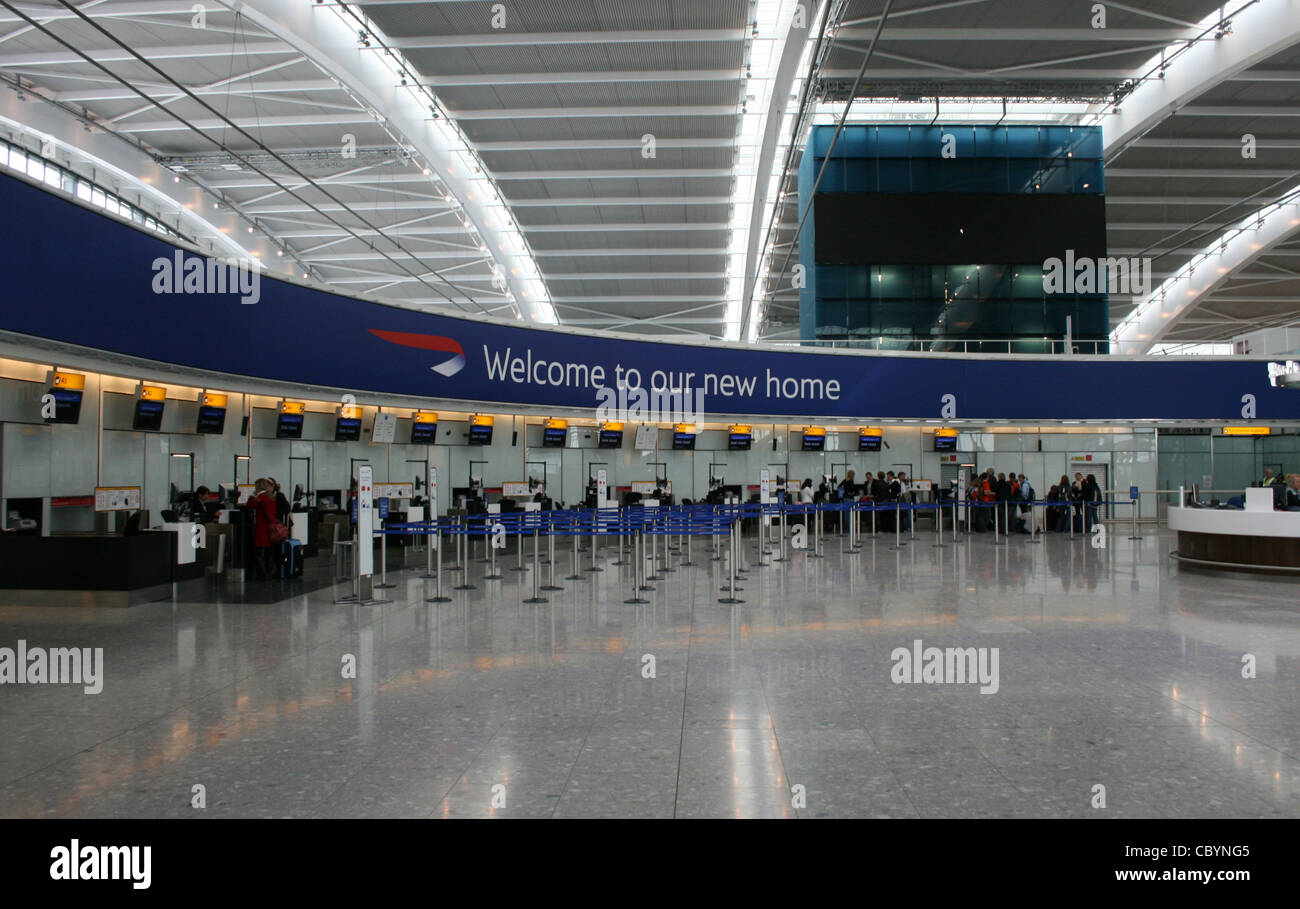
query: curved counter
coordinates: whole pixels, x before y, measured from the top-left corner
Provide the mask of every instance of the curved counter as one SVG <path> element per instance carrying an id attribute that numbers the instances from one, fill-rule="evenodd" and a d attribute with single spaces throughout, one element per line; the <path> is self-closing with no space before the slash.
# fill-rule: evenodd
<path id="1" fill-rule="evenodd" d="M 1178 547 L 1172 555 L 1184 564 L 1212 569 L 1300 575 L 1300 512 L 1183 508 L 1169 508 L 1168 527 L 1178 533 Z"/>

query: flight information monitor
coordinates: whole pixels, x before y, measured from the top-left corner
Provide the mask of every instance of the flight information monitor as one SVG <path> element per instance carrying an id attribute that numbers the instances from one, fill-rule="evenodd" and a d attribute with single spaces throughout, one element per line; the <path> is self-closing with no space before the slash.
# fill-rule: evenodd
<path id="1" fill-rule="evenodd" d="M 341 416 L 336 420 L 335 441 L 359 441 L 361 432 L 361 424 L 362 422 L 360 417 L 347 417 Z"/>
<path id="2" fill-rule="evenodd" d="M 132 429 L 138 431 L 160 431 L 165 402 L 160 400 L 138 399 L 136 403 Z"/>

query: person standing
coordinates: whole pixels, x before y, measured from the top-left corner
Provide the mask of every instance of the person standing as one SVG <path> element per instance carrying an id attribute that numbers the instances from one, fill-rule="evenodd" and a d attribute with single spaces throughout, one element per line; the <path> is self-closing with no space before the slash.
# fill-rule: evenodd
<path id="1" fill-rule="evenodd" d="M 1098 505 L 1102 498 L 1101 490 L 1093 474 L 1089 474 L 1084 480 L 1082 486 L 1082 497 L 1085 509 L 1085 523 L 1084 527 L 1085 533 L 1090 533 L 1098 518 Z"/>
<path id="2" fill-rule="evenodd" d="M 270 580 L 272 576 L 271 549 L 272 545 L 271 528 L 277 521 L 276 503 L 272 493 L 273 488 L 270 481 L 260 477 L 256 482 L 253 497 L 242 507 L 251 512 L 253 521 L 252 544 L 253 548 L 255 573 L 260 580 Z"/>

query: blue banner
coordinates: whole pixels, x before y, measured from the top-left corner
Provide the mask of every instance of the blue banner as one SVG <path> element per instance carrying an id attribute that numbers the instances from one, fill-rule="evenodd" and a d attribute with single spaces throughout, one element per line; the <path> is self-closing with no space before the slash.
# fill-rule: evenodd
<path id="1" fill-rule="evenodd" d="M 1279 420 L 1300 418 L 1300 394 L 1271 386 L 1265 363 L 1249 360 L 1029 358 L 782 351 L 741 345 L 668 343 L 439 315 L 375 303 L 253 274 L 180 250 L 159 238 L 4 174 L 0 179 L 0 206 L 11 226 L 2 249 L 7 280 L 0 330 L 128 356 L 279 383 L 318 385 L 346 392 L 403 395 L 464 401 L 467 409 L 518 404 L 596 409 L 616 387 L 690 389 L 708 414 L 772 418 L 1098 420 Z"/>

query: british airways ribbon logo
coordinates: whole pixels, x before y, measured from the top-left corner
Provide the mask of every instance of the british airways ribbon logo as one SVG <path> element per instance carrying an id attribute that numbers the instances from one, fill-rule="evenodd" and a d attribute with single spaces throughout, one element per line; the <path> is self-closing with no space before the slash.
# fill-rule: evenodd
<path id="1" fill-rule="evenodd" d="M 418 333 L 402 332 L 374 329 L 368 329 L 371 333 L 386 341 L 402 346 L 451 354 L 448 359 L 430 368 L 447 378 L 462 370 L 466 362 L 463 349 L 457 341 L 449 337 Z"/>

